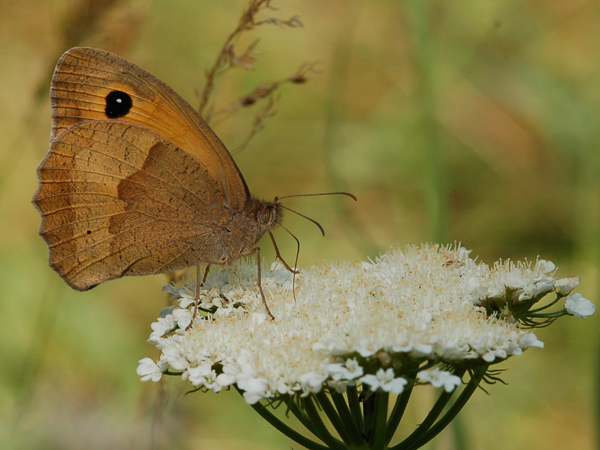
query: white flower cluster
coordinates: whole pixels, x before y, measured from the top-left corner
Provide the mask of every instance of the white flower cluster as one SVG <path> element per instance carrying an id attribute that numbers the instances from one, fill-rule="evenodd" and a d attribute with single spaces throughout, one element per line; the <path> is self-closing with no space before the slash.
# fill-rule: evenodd
<path id="1" fill-rule="evenodd" d="M 495 263 L 491 268 L 484 264 L 473 265 L 468 278 L 466 278 L 464 288 L 469 299 L 476 304 L 480 304 L 489 299 L 505 300 L 508 292 L 512 302 L 522 302 L 541 297 L 554 290 L 561 295 L 566 295 L 579 284 L 579 277 L 575 276 L 560 279 L 556 279 L 552 276 L 556 271 L 556 267 L 551 261 L 539 260 L 534 265 L 526 262 L 520 262 L 504 261 Z"/>
<path id="2" fill-rule="evenodd" d="M 520 353 L 528 347 L 544 347 L 531 331 L 520 329 L 517 323 L 490 316 L 475 301 L 490 295 L 504 295 L 509 288 L 522 297 L 552 289 L 569 291 L 579 282 L 576 278 L 555 280 L 549 275 L 556 269 L 552 263 L 540 260 L 533 268 L 526 264 L 497 264 L 492 268 L 468 258 L 469 252 L 460 247 L 425 245 L 383 255 L 375 262 L 352 263 L 344 262 L 308 268 L 296 276 L 296 296 L 292 296 L 292 276 L 279 264 L 273 264 L 270 271 L 263 269 L 263 285 L 274 320 L 267 319 L 255 283 L 256 265 L 243 260 L 213 272 L 202 291 L 202 307 L 220 306 L 214 314 L 196 319 L 189 331 L 184 331 L 191 320 L 190 304 L 193 300 L 193 288 L 168 288 L 179 295 L 179 305 L 152 325 L 150 341 L 162 351 L 158 363 L 146 358 L 140 361 L 138 372 L 143 381 L 158 381 L 166 370 L 180 373 L 196 387 L 217 391 L 234 384 L 242 390 L 248 404 L 281 394 L 308 395 L 319 391 L 326 385 L 342 393 L 349 385 L 361 384 L 373 390 L 401 393 L 408 380 L 402 367 L 413 367 L 412 377 L 450 392 L 462 383 L 460 378 L 438 368 L 418 371 L 419 365 L 425 361 L 452 364 L 480 360 L 490 364 Z"/>

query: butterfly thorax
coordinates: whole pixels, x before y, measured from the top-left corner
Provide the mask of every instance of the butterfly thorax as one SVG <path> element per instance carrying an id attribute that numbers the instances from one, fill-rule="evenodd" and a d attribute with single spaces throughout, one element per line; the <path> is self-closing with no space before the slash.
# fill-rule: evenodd
<path id="1" fill-rule="evenodd" d="M 229 238 L 227 244 L 221 247 L 227 250 L 223 256 L 224 262 L 232 261 L 241 256 L 253 253 L 257 243 L 266 233 L 274 228 L 281 222 L 283 214 L 280 205 L 277 201 L 266 201 L 254 198 L 250 198 L 243 210 L 236 212 L 231 216 L 231 220 L 226 229 L 226 233 Z"/>

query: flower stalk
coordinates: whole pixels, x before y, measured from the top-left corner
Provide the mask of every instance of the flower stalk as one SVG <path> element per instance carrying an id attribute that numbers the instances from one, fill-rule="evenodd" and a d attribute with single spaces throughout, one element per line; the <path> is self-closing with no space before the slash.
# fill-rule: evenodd
<path id="1" fill-rule="evenodd" d="M 306 448 L 319 450 L 328 449 L 351 450 L 365 449 L 380 450 L 408 450 L 420 448 L 440 433 L 456 416 L 464 406 L 484 377 L 485 370 L 471 372 L 471 378 L 458 397 L 441 418 L 440 416 L 455 393 L 443 391 L 425 419 L 412 433 L 399 443 L 390 447 L 390 443 L 398 427 L 411 395 L 413 385 L 396 398 L 392 411 L 388 416 L 389 393 L 384 391 L 368 392 L 362 402 L 356 389 L 348 389 L 345 395 L 334 390 L 323 390 L 313 396 L 302 398 L 287 395 L 283 402 L 288 407 L 288 411 L 293 413 L 314 437 L 322 441 L 325 445 L 310 439 L 291 428 L 269 411 L 272 402 L 258 402 L 252 405 L 253 409 L 278 430 L 294 441 Z M 338 435 L 339 439 L 333 435 L 323 420 L 322 414 L 327 418 Z M 465 369 L 458 369 L 455 374 L 464 373 Z"/>

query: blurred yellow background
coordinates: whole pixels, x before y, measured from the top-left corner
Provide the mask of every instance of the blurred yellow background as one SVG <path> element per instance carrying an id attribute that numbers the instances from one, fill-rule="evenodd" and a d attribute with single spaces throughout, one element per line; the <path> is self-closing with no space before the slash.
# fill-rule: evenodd
<path id="1" fill-rule="evenodd" d="M 600 254 L 600 3 L 594 0 L 563 1 L 279 0 L 261 18 L 299 16 L 305 27 L 293 29 L 264 24 L 241 39 L 239 50 L 259 38 L 254 72 L 236 68 L 218 81 L 212 101 L 218 110 L 261 83 L 291 76 L 303 62 L 318 63 L 307 83 L 282 85 L 275 114 L 244 150 L 234 155 L 253 194 L 266 199 L 283 195 L 346 190 L 358 196 L 357 204 L 344 197 L 295 198 L 284 203 L 322 223 L 328 233 L 324 239 L 311 223 L 287 213 L 284 224 L 301 239 L 300 267 L 323 260 L 372 258 L 391 247 L 426 242 L 460 242 L 487 264 L 501 258 L 548 258 L 559 266 L 558 276 L 582 275 L 581 294 L 596 302 Z M 120 279 L 83 293 L 73 291 L 47 266 L 47 248 L 37 233 L 40 217 L 30 202 L 36 187 L 36 167 L 47 150 L 50 127 L 49 87 L 52 70 L 62 52 L 75 45 L 88 45 L 114 51 L 158 76 L 196 107 L 207 71 L 239 17 L 246 0 L 197 1 L 183 0 L 128 1 L 4 0 L 0 2 L 0 302 L 3 324 L 0 328 L 0 447 L 12 449 L 209 449 L 289 449 L 291 444 L 257 416 L 236 393 L 182 395 L 189 386 L 176 379 L 142 384 L 136 374 L 137 360 L 158 355 L 147 342 L 151 323 L 166 304 L 165 276 Z M 461 433 L 469 449 L 597 449 L 595 409 L 598 373 L 598 319 L 593 316 L 585 322 L 570 317 L 536 333 L 546 346 L 500 364 L 507 385 L 493 385 L 477 393 L 460 415 Z M 241 145 L 262 105 L 255 105 L 216 125 L 215 130 L 231 150 Z M 291 263 L 296 252 L 293 240 L 280 230 L 276 234 L 282 252 Z M 423 395 L 410 412 L 417 421 L 427 412 L 430 399 Z M 454 448 L 448 432 L 426 448 Z M 268 239 L 262 243 L 263 255 L 272 262 L 274 254 Z"/>

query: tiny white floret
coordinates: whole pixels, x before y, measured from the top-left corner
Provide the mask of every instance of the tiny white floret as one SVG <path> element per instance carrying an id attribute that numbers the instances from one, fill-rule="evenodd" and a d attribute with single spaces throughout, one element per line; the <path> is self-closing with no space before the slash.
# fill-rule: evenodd
<path id="1" fill-rule="evenodd" d="M 462 381 L 460 377 L 454 375 L 447 371 L 443 371 L 436 367 L 432 370 L 421 371 L 417 374 L 417 378 L 421 381 L 430 383 L 433 387 L 438 388 L 443 386 L 446 392 L 452 392 L 454 389 L 462 384 Z"/>
<path id="2" fill-rule="evenodd" d="M 359 379 L 362 383 L 368 384 L 373 391 L 380 389 L 387 392 L 392 392 L 396 394 L 400 394 L 404 390 L 404 386 L 407 384 L 407 380 L 401 377 L 395 377 L 394 370 L 390 368 L 386 370 L 380 368 L 377 372 L 376 375 L 368 374 Z"/>
<path id="3" fill-rule="evenodd" d="M 564 278 L 555 281 L 555 287 L 558 294 L 563 296 L 567 295 L 579 284 L 580 280 L 580 276 L 573 276 Z"/>
<path id="4" fill-rule="evenodd" d="M 582 297 L 581 294 L 578 293 L 568 297 L 565 303 L 565 308 L 568 314 L 576 316 L 586 320 L 586 316 L 592 315 L 595 311 L 595 305 L 590 301 Z"/>
<path id="5" fill-rule="evenodd" d="M 148 358 L 143 358 L 139 363 L 137 370 L 137 374 L 141 377 L 141 381 L 145 382 L 151 380 L 158 383 L 162 376 L 162 372 L 160 368 L 152 359 Z"/>

